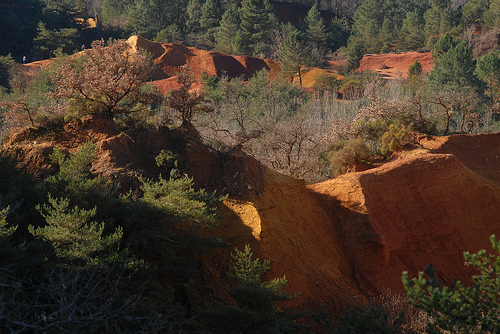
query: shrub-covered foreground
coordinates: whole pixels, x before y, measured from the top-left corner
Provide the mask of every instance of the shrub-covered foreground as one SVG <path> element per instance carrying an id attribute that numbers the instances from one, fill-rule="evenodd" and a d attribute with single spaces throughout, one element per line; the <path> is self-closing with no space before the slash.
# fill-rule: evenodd
<path id="1" fill-rule="evenodd" d="M 59 167 L 59 173 L 39 181 L 20 174 L 12 160 L 6 156 L 0 156 L 1 171 L 0 255 L 0 327 L 2 332 L 145 332 L 183 332 L 191 328 L 189 306 L 195 303 L 192 295 L 196 290 L 205 289 L 202 277 L 199 255 L 225 244 L 218 238 L 202 236 L 201 230 L 215 226 L 217 216 L 214 205 L 222 199 L 214 194 L 193 190 L 191 180 L 187 178 L 147 180 L 141 179 L 141 196 L 118 195 L 112 182 L 91 174 L 90 169 L 94 154 L 95 145 L 88 143 L 81 147 L 76 155 L 68 158 L 57 148 L 52 155 L 53 163 Z"/>

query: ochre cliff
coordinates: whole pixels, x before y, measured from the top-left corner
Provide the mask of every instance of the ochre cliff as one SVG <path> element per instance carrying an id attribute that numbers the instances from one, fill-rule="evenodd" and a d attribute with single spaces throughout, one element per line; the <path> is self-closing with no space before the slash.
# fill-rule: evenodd
<path id="1" fill-rule="evenodd" d="M 270 259 L 272 263 L 270 277 L 286 276 L 289 280 L 289 292 L 302 291 L 301 295 L 292 303 L 315 311 L 321 303 L 328 305 L 333 312 L 339 312 L 345 306 L 364 302 L 368 296 L 384 293 L 388 289 L 402 293 L 401 272 L 407 270 L 414 276 L 431 262 L 438 268 L 438 276 L 445 282 L 457 278 L 467 282 L 473 271 L 464 265 L 463 252 L 490 248 L 488 237 L 492 234 L 500 235 L 500 158 L 500 134 L 474 136 L 426 137 L 421 140 L 422 149 L 406 153 L 403 158 L 363 172 L 350 173 L 322 183 L 306 186 L 303 181 L 284 176 L 267 169 L 262 176 L 263 190 L 259 196 L 238 201 L 234 199 L 226 201 L 226 219 L 217 232 L 231 242 L 231 250 L 249 243 L 260 258 Z M 227 257 L 222 256 L 220 262 L 227 262 Z M 237 233 L 234 226 L 240 226 Z"/>
<path id="2" fill-rule="evenodd" d="M 466 280 L 473 271 L 463 265 L 462 252 L 490 248 L 488 236 L 500 233 L 500 134 L 420 138 L 420 149 L 401 153 L 399 158 L 376 168 L 347 174 L 318 184 L 306 185 L 304 181 L 279 174 L 238 150 L 223 154 L 212 151 L 200 143 L 195 129 L 189 127 L 127 135 L 120 131 L 111 119 L 90 116 L 78 122 L 67 124 L 60 134 L 42 137 L 27 130 L 11 137 L 3 148 L 20 159 L 19 167 L 40 177 L 54 172 L 46 162 L 55 145 L 67 152 L 75 152 L 80 145 L 91 139 L 97 144 L 97 157 L 93 164 L 93 171 L 134 184 L 137 173 L 150 176 L 161 173 L 153 160 L 162 149 L 171 149 L 177 152 L 186 173 L 195 178 L 196 186 L 230 195 L 219 210 L 223 218 L 213 233 L 223 237 L 230 247 L 218 250 L 205 258 L 207 277 L 216 292 L 214 296 L 224 299 L 228 282 L 226 276 L 229 254 L 236 248 L 241 249 L 249 243 L 257 257 L 272 261 L 268 278 L 286 276 L 289 281 L 288 292 L 301 291 L 300 296 L 288 304 L 316 312 L 321 304 L 326 304 L 332 314 L 337 315 L 346 307 L 366 302 L 370 296 L 384 293 L 387 289 L 402 292 L 401 272 L 405 270 L 414 275 L 433 261 L 443 282 L 456 278 Z"/>

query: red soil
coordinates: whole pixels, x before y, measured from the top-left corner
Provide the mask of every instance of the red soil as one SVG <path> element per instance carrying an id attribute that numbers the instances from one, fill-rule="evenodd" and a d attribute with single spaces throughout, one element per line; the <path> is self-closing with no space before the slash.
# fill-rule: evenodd
<path id="1" fill-rule="evenodd" d="M 357 71 L 371 71 L 379 74 L 386 79 L 393 79 L 401 77 L 406 78 L 407 76 L 409 67 L 413 64 L 415 60 L 418 60 L 422 66 L 424 72 L 430 72 L 433 65 L 433 59 L 430 52 L 421 53 L 417 52 L 405 52 L 407 53 L 384 54 L 369 54 L 364 56 L 360 62 L 360 67 Z M 341 68 L 347 68 L 347 59 L 341 60 L 329 60 L 327 63 L 332 70 L 337 71 Z"/>
<path id="2" fill-rule="evenodd" d="M 346 307 L 365 302 L 370 295 L 382 293 L 387 289 L 402 291 L 401 272 L 406 269 L 413 276 L 433 261 L 441 279 L 448 281 L 456 277 L 465 281 L 473 271 L 463 265 L 462 252 L 490 248 L 488 236 L 500 233 L 500 134 L 470 136 L 424 137 L 420 139 L 421 149 L 401 153 L 397 160 L 363 172 L 353 172 L 325 182 L 307 186 L 304 181 L 279 174 L 240 152 L 235 151 L 223 156 L 209 151 L 199 143 L 196 130 L 189 127 L 128 135 L 121 132 L 110 119 L 89 116 L 78 122 L 67 124 L 61 133 L 41 138 L 26 130 L 10 137 L 4 148 L 20 159 L 19 167 L 40 176 L 54 172 L 45 162 L 55 145 L 72 153 L 86 141 L 93 140 L 97 147 L 97 157 L 93 164 L 93 171 L 133 184 L 137 182 L 130 170 L 142 170 L 147 177 L 160 173 L 154 159 L 161 149 L 174 149 L 179 152 L 187 174 L 193 176 L 197 186 L 230 194 L 220 211 L 223 217 L 217 229 L 211 233 L 222 236 L 231 246 L 206 257 L 206 271 L 219 299 L 226 298 L 226 274 L 229 253 L 249 243 L 257 257 L 271 260 L 271 270 L 267 278 L 286 276 L 289 281 L 288 291 L 302 294 L 289 304 L 315 312 L 324 303 L 335 316 Z"/>

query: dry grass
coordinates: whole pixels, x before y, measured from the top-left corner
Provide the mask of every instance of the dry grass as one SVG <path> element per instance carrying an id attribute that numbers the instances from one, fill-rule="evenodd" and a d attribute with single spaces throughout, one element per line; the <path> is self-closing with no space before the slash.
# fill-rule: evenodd
<path id="1" fill-rule="evenodd" d="M 416 308 L 408 304 L 406 296 L 404 293 L 397 293 L 388 289 L 382 294 L 371 299 L 371 303 L 375 305 L 380 305 L 388 315 L 388 320 L 394 329 L 395 328 L 399 317 L 402 311 L 404 312 L 404 321 L 399 327 L 398 333 L 425 333 L 428 322 L 432 321 L 432 319 L 424 310 Z"/>

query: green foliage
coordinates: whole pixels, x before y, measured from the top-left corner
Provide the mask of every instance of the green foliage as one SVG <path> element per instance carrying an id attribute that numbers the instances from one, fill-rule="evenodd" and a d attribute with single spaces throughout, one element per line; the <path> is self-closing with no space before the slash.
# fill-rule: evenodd
<path id="1" fill-rule="evenodd" d="M 402 280 L 408 296 L 408 300 L 410 304 L 425 310 L 435 319 L 428 324 L 427 333 L 445 333 L 449 332 L 456 333 L 496 333 L 500 331 L 500 282 L 498 278 L 500 273 L 500 243 L 493 234 L 490 238 L 492 247 L 497 254 L 488 254 L 484 249 L 474 254 L 464 251 L 464 259 L 467 265 L 477 268 L 478 274 L 472 277 L 474 282 L 473 286 L 465 286 L 459 281 L 455 280 L 447 286 L 443 286 L 437 281 L 436 270 L 431 263 L 425 271 L 419 273 L 418 277 L 410 279 L 407 272 L 403 272 Z M 429 277 L 424 279 L 424 272 Z"/>
<path id="2" fill-rule="evenodd" d="M 379 0 L 365 0 L 360 7 L 358 7 L 353 17 L 354 21 L 352 29 L 353 29 L 353 37 L 357 40 L 363 40 L 367 52 L 372 53 L 378 52 L 382 46 L 382 44 L 378 36 L 380 28 L 383 22 L 383 2 Z M 356 69 L 357 67 L 347 66 L 351 69 Z M 350 49 L 356 46 L 350 45 Z"/>
<path id="3" fill-rule="evenodd" d="M 239 31 L 241 35 L 240 26 L 241 22 L 237 4 L 232 4 L 226 11 L 222 16 L 217 32 L 215 34 L 215 42 L 216 40 L 215 50 L 223 53 L 232 54 L 240 54 L 241 47 L 237 47 L 237 35 Z"/>
<path id="4" fill-rule="evenodd" d="M 9 87 L 10 72 L 14 64 L 14 60 L 10 54 L 6 55 L 8 56 L 0 56 L 0 86 L 7 88 Z"/>
<path id="5" fill-rule="evenodd" d="M 222 6 L 220 0 L 206 0 L 201 9 L 201 16 L 199 21 L 200 25 L 201 31 L 202 32 L 199 37 L 199 42 L 207 48 L 212 49 L 215 45 L 215 34 L 217 33 L 220 22 L 223 14 L 222 10 Z"/>
<path id="6" fill-rule="evenodd" d="M 200 21 L 202 13 L 201 9 L 205 1 L 201 0 L 189 0 L 186 10 L 187 17 L 186 22 L 186 31 L 189 32 L 195 33 L 200 31 Z"/>
<path id="7" fill-rule="evenodd" d="M 327 38 L 327 29 L 324 21 L 319 10 L 315 4 L 309 11 L 305 19 L 305 23 L 307 27 L 306 35 L 310 43 L 317 48 L 325 45 Z"/>
<path id="8" fill-rule="evenodd" d="M 335 75 L 332 75 L 325 71 L 317 75 L 314 80 L 312 87 L 315 91 L 322 93 L 329 91 L 337 91 L 340 87 L 342 82 L 338 80 Z"/>
<path id="9" fill-rule="evenodd" d="M 490 0 L 489 3 L 489 8 L 485 11 L 483 15 L 484 25 L 485 30 L 488 29 L 492 29 L 500 27 L 500 0 Z"/>
<path id="10" fill-rule="evenodd" d="M 241 22 L 240 26 L 244 40 L 248 41 L 248 50 L 254 55 L 260 55 L 261 52 L 265 52 L 270 43 L 270 33 L 277 28 L 277 19 L 274 13 L 274 10 L 271 4 L 268 0 L 243 0 L 240 14 Z"/>
<path id="11" fill-rule="evenodd" d="M 293 78 L 297 73 L 299 80 L 300 86 L 302 86 L 302 66 L 306 67 L 314 65 L 314 60 L 311 52 L 311 48 L 309 47 L 305 38 L 304 34 L 296 30 L 289 34 L 280 46 L 278 62 L 284 75 Z"/>
<path id="12" fill-rule="evenodd" d="M 388 131 L 383 134 L 381 138 L 381 144 L 382 142 L 381 151 L 382 154 L 388 156 L 402 146 L 408 140 L 413 129 L 412 125 L 407 126 L 398 126 L 393 123 L 389 125 Z"/>
<path id="13" fill-rule="evenodd" d="M 69 208 L 69 198 L 54 198 L 49 195 L 49 201 L 50 205 L 37 206 L 37 209 L 47 222 L 47 226 L 35 228 L 31 224 L 28 228 L 30 233 L 39 238 L 50 243 L 54 248 L 57 256 L 70 260 L 78 260 L 87 262 L 93 258 L 97 253 L 101 253 L 105 250 L 117 244 L 120 240 L 123 234 L 121 228 L 117 228 L 111 235 L 103 236 L 105 225 L 101 223 L 90 221 L 96 214 L 96 208 L 89 210 L 81 209 L 77 206 L 73 208 Z"/>
<path id="14" fill-rule="evenodd" d="M 361 42 L 357 42 L 352 45 L 350 49 L 349 48 L 347 63 L 348 61 L 347 70 L 350 71 L 354 71 L 358 69 L 360 65 L 360 62 L 363 57 L 364 53 L 363 49 L 363 45 Z"/>
<path id="15" fill-rule="evenodd" d="M 334 177 L 347 173 L 348 167 L 353 164 L 365 162 L 373 153 L 369 145 L 361 137 L 348 140 L 342 140 L 335 143 L 331 144 L 327 150 L 328 159 L 332 173 L 333 178 Z"/>
<path id="16" fill-rule="evenodd" d="M 473 91 L 480 95 L 484 93 L 485 84 L 477 76 L 475 72 L 476 68 L 476 60 L 473 59 L 472 55 L 472 51 L 465 41 L 453 47 L 450 47 L 447 52 L 435 61 L 435 65 L 429 77 L 429 84 L 438 89 L 441 89 L 449 91 L 457 90 L 466 91 Z M 446 50 L 446 46 L 441 50 Z"/>
<path id="17" fill-rule="evenodd" d="M 484 12 L 488 9 L 489 5 L 489 0 L 469 0 L 462 8 L 462 21 L 466 28 L 474 24 L 481 26 L 483 22 L 483 16 Z"/>
<path id="18" fill-rule="evenodd" d="M 422 66 L 418 60 L 415 60 L 413 64 L 411 65 L 410 66 L 408 72 L 408 78 L 412 79 L 411 78 L 416 76 L 420 76 L 424 73 L 423 72 Z"/>
<path id="19" fill-rule="evenodd" d="M 485 93 L 489 100 L 490 107 L 496 103 L 500 102 L 500 50 L 497 44 L 488 54 L 487 54 L 477 60 L 476 72 L 480 79 L 484 81 L 487 85 L 487 89 Z"/>
<path id="20" fill-rule="evenodd" d="M 424 45 L 424 40 L 423 29 L 424 25 L 423 22 L 423 18 L 419 16 L 419 15 L 416 9 L 415 11 L 407 13 L 407 14 L 400 31 L 398 41 L 399 43 L 398 47 L 406 51 L 409 50 L 415 50 Z"/>
<path id="21" fill-rule="evenodd" d="M 424 33 L 426 37 L 426 47 L 432 47 L 439 37 L 440 35 L 450 31 L 455 22 L 454 21 L 455 18 L 453 9 L 451 7 L 451 0 L 445 0 L 443 1 L 439 0 L 435 1 L 433 0 L 430 8 L 425 12 L 424 17 L 425 20 Z"/>
<path id="22" fill-rule="evenodd" d="M 46 185 L 51 193 L 66 196 L 77 199 L 82 200 L 87 197 L 100 193 L 105 189 L 106 180 L 101 176 L 93 177 L 90 172 L 95 155 L 96 145 L 91 142 L 84 144 L 73 157 L 67 158 L 63 151 L 59 148 L 55 147 L 53 152 L 50 156 L 52 163 L 59 166 L 59 173 L 46 179 Z"/>
<path id="23" fill-rule="evenodd" d="M 78 44 L 80 36 L 78 30 L 75 28 L 64 28 L 57 30 L 48 30 L 43 22 L 40 22 L 38 26 L 38 36 L 34 40 L 38 50 L 38 56 L 44 58 L 49 58 L 51 52 L 54 56 L 56 53 L 71 54 L 78 49 Z"/>
<path id="24" fill-rule="evenodd" d="M 382 306 L 376 305 L 363 309 L 354 308 L 346 310 L 343 316 L 338 319 L 339 324 L 337 326 L 333 326 L 329 319 L 329 314 L 323 304 L 319 313 L 313 314 L 314 320 L 322 327 L 328 330 L 328 333 L 335 334 L 362 334 L 369 333 L 394 334 L 399 333 L 399 328 L 404 319 L 404 312 L 402 312 L 394 325 L 390 323 L 387 313 Z"/>
<path id="25" fill-rule="evenodd" d="M 238 285 L 231 287 L 229 293 L 235 300 L 237 305 L 221 305 L 219 310 L 206 310 L 199 313 L 200 319 L 209 329 L 218 333 L 235 333 L 299 333 L 304 331 L 305 326 L 296 324 L 296 320 L 302 317 L 302 313 L 294 313 L 292 309 L 278 309 L 275 304 L 278 301 L 285 301 L 296 297 L 290 295 L 282 290 L 288 283 L 285 277 L 277 278 L 266 282 L 262 282 L 262 275 L 269 270 L 270 262 L 266 261 L 262 262 L 258 259 L 252 260 L 253 254 L 249 245 L 246 245 L 243 251 L 236 250 L 231 255 L 231 260 L 229 267 L 228 277 L 234 279 Z"/>
<path id="26" fill-rule="evenodd" d="M 220 78 L 214 75 L 213 75 L 208 78 L 207 79 L 204 86 L 204 89 L 209 91 L 212 90 L 216 89 L 217 86 L 220 80 Z"/>
<path id="27" fill-rule="evenodd" d="M 457 43 L 449 33 L 445 33 L 434 45 L 433 47 L 432 54 L 433 58 L 437 61 L 443 57 L 447 52 L 455 47 L 456 47 Z"/>

